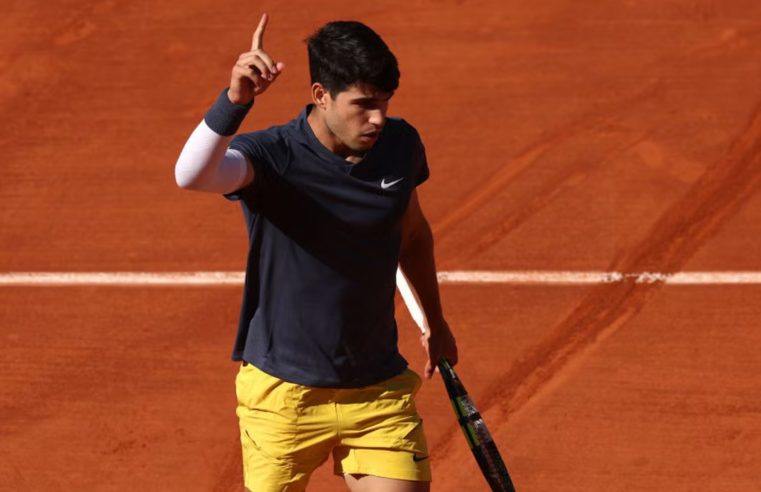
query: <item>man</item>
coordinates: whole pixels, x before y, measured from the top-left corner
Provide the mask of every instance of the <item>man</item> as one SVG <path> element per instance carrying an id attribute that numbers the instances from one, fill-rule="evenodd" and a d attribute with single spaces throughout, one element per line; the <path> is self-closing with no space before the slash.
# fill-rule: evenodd
<path id="1" fill-rule="evenodd" d="M 395 271 L 398 263 L 416 290 L 428 319 L 429 330 L 421 339 L 428 356 L 424 374 L 430 379 L 441 356 L 457 362 L 456 344 L 441 311 L 434 260 L 432 235 L 414 189 L 429 177 L 424 149 L 416 130 L 402 119 L 386 118 L 389 101 L 398 86 L 399 72 L 395 57 L 377 34 L 359 22 L 335 22 L 325 25 L 308 40 L 312 103 L 292 122 L 231 139 L 256 98 L 281 76 L 285 67 L 264 50 L 263 40 L 268 18 L 264 14 L 254 34 L 251 51 L 241 54 L 233 69 L 230 84 L 191 135 L 178 160 L 175 172 L 179 187 L 221 193 L 242 203 L 250 240 L 243 305 L 232 359 L 243 361 L 236 382 L 246 489 L 253 491 L 303 491 L 313 470 L 333 454 L 335 473 L 343 475 L 351 491 L 417 492 L 429 490 L 430 470 L 427 447 L 413 398 L 421 382 L 398 351 L 394 311 Z"/>

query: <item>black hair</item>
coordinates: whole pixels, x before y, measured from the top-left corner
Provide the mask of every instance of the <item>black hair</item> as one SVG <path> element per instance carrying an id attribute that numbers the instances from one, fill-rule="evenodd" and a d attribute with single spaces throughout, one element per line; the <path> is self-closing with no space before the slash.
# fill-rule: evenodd
<path id="1" fill-rule="evenodd" d="M 352 85 L 359 83 L 372 85 L 383 92 L 393 92 L 398 88 L 400 74 L 396 58 L 379 35 L 366 25 L 355 21 L 334 21 L 325 25 L 307 39 L 311 83 L 319 83 L 335 98 L 337 94 Z"/>

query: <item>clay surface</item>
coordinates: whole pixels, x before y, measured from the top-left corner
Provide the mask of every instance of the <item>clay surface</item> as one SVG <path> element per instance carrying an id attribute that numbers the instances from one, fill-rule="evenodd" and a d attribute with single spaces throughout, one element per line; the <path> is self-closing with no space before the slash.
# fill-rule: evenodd
<path id="1" fill-rule="evenodd" d="M 270 14 L 266 48 L 287 66 L 284 74 L 256 104 L 241 131 L 249 131 L 288 121 L 309 101 L 305 37 L 329 19 L 358 19 L 380 31 L 401 62 L 402 80 L 389 110 L 416 125 L 426 144 L 432 178 L 419 189 L 421 203 L 434 229 L 440 270 L 561 270 L 629 272 L 758 271 L 761 267 L 761 3 L 755 0 L 479 1 L 290 2 L 73 0 L 64 2 L 9 2 L 0 18 L 0 200 L 0 272 L 239 271 L 244 267 L 246 236 L 239 206 L 215 195 L 185 192 L 174 185 L 173 167 L 183 143 L 222 88 L 239 53 L 246 50 L 262 10 Z M 761 285 L 686 286 L 623 282 L 588 286 L 443 284 L 443 306 L 461 349 L 460 374 L 491 429 L 519 491 L 758 491 L 761 448 Z M 0 489 L 11 491 L 241 491 L 242 481 L 233 384 L 237 367 L 229 360 L 241 293 L 240 287 L 30 287 L 0 287 Z M 435 492 L 486 490 L 437 377 L 423 386 L 418 400 L 432 452 Z M 415 327 L 399 301 L 397 311 L 402 349 L 414 369 L 422 371 L 423 361 Z M 344 490 L 326 465 L 313 476 L 310 492 Z"/>

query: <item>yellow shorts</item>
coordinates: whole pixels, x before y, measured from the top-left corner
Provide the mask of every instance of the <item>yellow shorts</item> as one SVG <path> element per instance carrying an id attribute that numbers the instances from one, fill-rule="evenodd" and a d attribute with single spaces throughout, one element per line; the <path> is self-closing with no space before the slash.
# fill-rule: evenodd
<path id="1" fill-rule="evenodd" d="M 420 376 L 408 369 L 397 376 L 372 386 L 345 389 L 308 387 L 284 381 L 265 373 L 249 363 L 241 366 L 236 380 L 237 406 L 241 436 L 245 487 L 250 491 L 304 491 L 311 473 L 333 453 L 335 474 L 364 474 L 404 480 L 431 481 L 427 446 L 420 418 L 415 408 L 414 397 L 421 385 Z"/>

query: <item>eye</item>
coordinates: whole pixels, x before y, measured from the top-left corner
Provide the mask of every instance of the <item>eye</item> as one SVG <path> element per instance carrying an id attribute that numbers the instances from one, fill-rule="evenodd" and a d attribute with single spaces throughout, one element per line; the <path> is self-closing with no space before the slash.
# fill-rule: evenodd
<path id="1" fill-rule="evenodd" d="M 378 105 L 376 101 L 368 100 L 363 100 L 358 102 L 358 106 L 364 109 L 374 109 L 378 107 Z"/>

